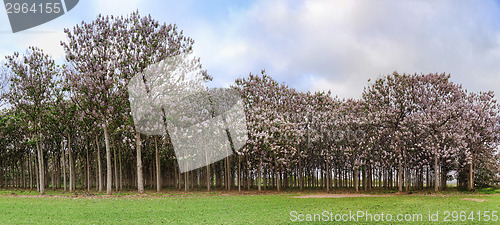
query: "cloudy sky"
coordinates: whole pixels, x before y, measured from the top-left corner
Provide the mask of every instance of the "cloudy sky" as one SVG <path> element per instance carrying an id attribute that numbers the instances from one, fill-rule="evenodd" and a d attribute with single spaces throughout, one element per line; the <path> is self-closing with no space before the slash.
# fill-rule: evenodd
<path id="1" fill-rule="evenodd" d="M 176 24 L 195 40 L 194 53 L 201 58 L 204 67 L 215 78 L 210 86 L 228 86 L 237 78 L 246 76 L 250 73 L 258 73 L 263 69 L 277 80 L 302 91 L 315 91 L 330 90 L 338 96 L 359 98 L 367 81 L 397 71 L 401 73 L 451 73 L 453 81 L 472 91 L 492 90 L 498 93 L 500 89 L 500 1 L 426 1 L 395 1 L 389 0 L 367 1 L 336 0 L 276 1 L 221 1 L 203 0 L 199 1 L 123 0 L 81 0 L 77 6 L 65 15 L 43 25 L 13 35 L 4 8 L 0 14 L 0 58 L 17 51 L 22 52 L 30 45 L 37 46 L 52 54 L 54 58 L 62 60 L 64 53 L 59 44 L 60 40 L 66 40 L 62 29 L 72 27 L 83 20 L 91 21 L 100 13 L 104 15 L 125 15 L 137 10 L 143 15 L 151 14 L 157 21 Z"/>

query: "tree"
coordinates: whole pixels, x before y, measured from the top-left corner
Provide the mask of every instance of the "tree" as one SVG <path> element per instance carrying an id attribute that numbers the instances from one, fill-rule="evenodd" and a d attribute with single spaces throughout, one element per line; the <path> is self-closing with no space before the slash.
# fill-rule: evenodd
<path id="1" fill-rule="evenodd" d="M 479 163 L 483 173 L 480 175 L 487 175 L 480 178 L 484 181 L 480 184 L 491 183 L 487 181 L 493 178 L 495 173 L 489 171 L 495 171 L 498 167 L 498 161 L 495 160 L 495 152 L 497 148 L 499 139 L 499 133 L 500 116 L 498 110 L 498 105 L 495 100 L 493 91 L 488 92 L 470 93 L 467 97 L 467 104 L 464 113 L 467 116 L 461 120 L 464 125 L 465 134 L 462 136 L 466 144 L 465 153 L 465 164 L 468 165 L 468 189 L 472 191 L 475 189 L 475 183 L 476 171 Z"/>
<path id="2" fill-rule="evenodd" d="M 42 137 L 43 119 L 46 113 L 48 103 L 52 100 L 51 97 L 55 83 L 54 79 L 60 70 L 59 66 L 55 64 L 54 60 L 40 49 L 35 47 L 29 47 L 25 55 L 21 58 L 18 52 L 11 56 L 6 57 L 8 61 L 6 65 L 12 72 L 13 76 L 11 80 L 10 92 L 6 95 L 9 103 L 16 108 L 22 110 L 33 128 L 32 138 L 36 141 L 38 156 L 40 193 L 45 195 L 44 165 L 42 143 L 41 145 Z"/>
<path id="3" fill-rule="evenodd" d="M 397 157 L 398 167 L 398 178 L 399 192 L 402 192 L 403 182 L 402 173 L 403 175 L 404 147 L 403 141 L 405 138 L 402 131 L 402 123 L 413 113 L 414 109 L 413 99 L 416 97 L 411 90 L 414 81 L 412 76 L 404 74 L 400 76 L 397 72 L 380 79 L 376 80 L 375 83 L 366 88 L 363 93 L 363 99 L 366 101 L 368 109 L 370 113 L 369 118 L 381 128 L 379 134 L 386 133 L 390 133 L 392 138 L 390 145 L 396 148 L 389 149 L 394 151 L 388 154 L 393 154 Z"/>
<path id="4" fill-rule="evenodd" d="M 460 139 L 457 128 L 460 126 L 460 119 L 467 116 L 460 113 L 460 108 L 463 104 L 465 94 L 460 86 L 450 81 L 450 74 L 433 74 L 414 76 L 416 81 L 412 84 L 414 99 L 418 113 L 414 115 L 421 118 L 417 121 L 422 125 L 424 134 L 427 135 L 428 145 L 426 146 L 430 154 L 434 156 L 435 184 L 435 191 L 439 191 L 439 177 L 438 168 L 441 164 L 441 189 L 446 188 L 446 178 L 448 170 L 445 165 L 458 154 Z"/>
<path id="5" fill-rule="evenodd" d="M 69 188 L 70 192 L 74 191 L 76 184 L 75 175 L 75 171 L 73 151 L 72 147 L 76 140 L 73 139 L 78 128 L 83 126 L 78 126 L 78 122 L 76 115 L 83 112 L 79 112 L 76 104 L 69 99 L 70 93 L 67 92 L 67 88 L 61 85 L 54 89 L 53 96 L 54 100 L 51 104 L 51 112 L 48 117 L 48 118 L 53 126 L 62 136 L 66 138 L 68 150 L 69 168 Z M 66 154 L 64 147 L 62 150 L 62 155 Z M 68 71 L 63 68 L 62 72 L 63 71 Z M 60 78 L 64 80 L 64 77 Z M 61 138 L 62 141 L 65 138 Z"/>
<path id="6" fill-rule="evenodd" d="M 159 62 L 168 57 L 192 51 L 193 40 L 184 36 L 182 31 L 178 31 L 175 25 L 161 25 L 150 16 L 141 17 L 137 11 L 126 17 L 106 17 L 99 15 L 97 19 L 89 23 L 84 22 L 80 25 L 75 26 L 72 31 L 66 28 L 65 32 L 69 39 L 68 43 L 61 43 L 66 51 L 66 59 L 73 64 L 78 73 L 69 78 L 74 89 L 84 96 L 92 112 L 100 122 L 103 128 L 106 142 L 106 149 L 108 172 L 107 193 L 111 195 L 111 159 L 109 139 L 109 125 L 117 113 L 130 112 L 127 100 L 126 84 L 135 74 L 139 74 L 150 65 Z M 137 170 L 138 192 L 144 193 L 142 164 L 141 141 L 140 133 L 136 130 Z"/>

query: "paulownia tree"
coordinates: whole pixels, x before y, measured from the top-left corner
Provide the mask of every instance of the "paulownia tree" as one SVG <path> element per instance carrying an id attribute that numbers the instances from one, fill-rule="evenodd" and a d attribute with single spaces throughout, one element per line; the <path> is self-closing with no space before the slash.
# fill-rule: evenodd
<path id="1" fill-rule="evenodd" d="M 41 143 L 43 138 L 42 133 L 44 122 L 43 118 L 47 110 L 47 105 L 51 100 L 53 89 L 56 83 L 54 79 L 60 71 L 60 68 L 49 55 L 45 54 L 41 49 L 34 47 L 29 47 L 25 55 L 21 57 L 18 51 L 11 56 L 6 57 L 7 61 L 6 65 L 12 72 L 10 91 L 6 96 L 9 103 L 17 109 L 21 110 L 26 117 L 25 119 L 33 125 L 32 138 L 36 141 L 36 145 L 38 156 L 39 188 L 41 195 L 45 194 L 44 160 L 42 145 Z"/>
<path id="2" fill-rule="evenodd" d="M 113 118 L 130 111 L 126 89 L 127 82 L 135 75 L 140 73 L 150 65 L 162 61 L 168 57 L 190 52 L 194 42 L 191 38 L 187 37 L 174 25 L 161 24 L 150 16 L 142 17 L 137 11 L 126 17 L 100 16 L 94 21 L 75 26 L 72 30 L 66 29 L 65 31 L 68 37 L 68 42 L 62 44 L 66 52 L 66 58 L 76 69 L 77 73 L 69 77 L 70 83 L 76 92 L 80 93 L 87 101 L 85 107 L 89 108 L 102 125 L 106 141 L 107 168 L 107 194 L 111 194 L 112 175 L 111 170 L 111 161 L 109 127 Z M 139 194 L 144 192 L 142 169 L 141 134 L 137 131 L 135 136 L 137 155 L 137 179 Z M 159 180 L 156 186 L 160 187 Z M 160 170 L 157 169 L 158 177 Z"/>
<path id="3" fill-rule="evenodd" d="M 414 110 L 413 100 L 414 96 L 410 89 L 411 89 L 413 83 L 411 75 L 400 75 L 396 72 L 393 74 L 377 80 L 363 91 L 363 99 L 366 101 L 368 109 L 371 115 L 368 116 L 380 127 L 379 134 L 386 133 L 391 133 L 392 138 L 390 145 L 393 148 L 385 149 L 387 151 L 394 151 L 390 154 L 396 155 L 398 164 L 398 178 L 399 192 L 402 192 L 403 179 L 402 175 L 403 167 L 403 162 L 405 157 L 403 140 L 404 140 L 401 124 L 411 115 Z"/>
<path id="4" fill-rule="evenodd" d="M 500 116 L 498 110 L 498 106 L 494 97 L 494 93 L 490 90 L 489 92 L 471 93 L 467 96 L 467 103 L 464 111 L 463 112 L 466 116 L 461 120 L 465 133 L 463 137 L 466 144 L 465 151 L 465 163 L 468 168 L 468 190 L 474 190 L 476 173 L 479 164 L 486 168 L 497 164 L 495 154 L 499 142 Z"/>

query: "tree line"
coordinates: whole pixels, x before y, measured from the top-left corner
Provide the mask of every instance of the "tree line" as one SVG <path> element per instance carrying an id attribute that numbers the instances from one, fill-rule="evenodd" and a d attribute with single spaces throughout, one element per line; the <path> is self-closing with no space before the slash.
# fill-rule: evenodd
<path id="1" fill-rule="evenodd" d="M 0 113 L 0 187 L 35 188 L 43 195 L 46 187 L 71 191 L 78 189 L 104 191 L 108 194 L 125 189 L 135 189 L 142 194 L 146 186 L 159 192 L 163 188 L 191 190 L 197 189 L 280 190 L 286 188 L 319 188 L 329 191 L 333 188 L 351 188 L 357 191 L 375 188 L 396 189 L 400 192 L 433 187 L 435 191 L 445 189 L 447 180 L 456 179 L 457 186 L 473 190 L 478 186 L 493 185 L 499 183 L 500 157 L 497 151 L 499 138 L 499 122 L 498 105 L 493 92 L 469 92 L 451 81 L 449 74 L 391 74 L 368 82 L 360 99 L 342 99 L 329 92 L 300 92 L 275 80 L 264 71 L 236 80 L 231 88 L 240 94 L 244 107 L 249 141 L 240 149 L 235 149 L 232 155 L 208 166 L 184 173 L 180 172 L 173 146 L 168 135 L 143 135 L 135 129 L 126 87 L 132 77 L 168 57 L 191 53 L 194 42 L 175 25 L 161 24 L 149 16 L 142 17 L 137 11 L 127 16 L 116 17 L 99 15 L 94 21 L 84 22 L 64 31 L 68 39 L 60 42 L 65 51 L 65 64 L 59 65 L 41 49 L 32 46 L 22 55 L 17 52 L 6 57 L 0 72 L 0 105 L 4 108 Z M 207 82 L 213 78 L 203 70 L 203 80 Z"/>

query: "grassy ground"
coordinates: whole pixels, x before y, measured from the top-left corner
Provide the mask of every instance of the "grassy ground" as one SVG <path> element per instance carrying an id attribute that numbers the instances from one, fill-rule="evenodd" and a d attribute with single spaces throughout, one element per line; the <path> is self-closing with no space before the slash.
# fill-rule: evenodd
<path id="1" fill-rule="evenodd" d="M 386 194 L 382 192 L 372 193 L 375 197 L 321 198 L 294 198 L 299 195 L 314 194 L 324 194 L 324 192 L 312 191 L 303 193 L 289 192 L 259 194 L 255 192 L 236 193 L 214 192 L 210 193 L 202 192 L 185 193 L 172 191 L 162 194 L 149 193 L 144 195 L 136 195 L 133 191 L 107 196 L 81 193 L 72 194 L 49 190 L 46 197 L 39 197 L 35 191 L 7 190 L 0 190 L 0 224 L 116 224 L 120 223 L 147 224 L 274 224 L 300 223 L 297 220 L 302 219 L 306 222 L 308 213 L 314 220 L 314 214 L 321 214 L 316 217 L 316 223 L 321 223 L 321 219 L 329 219 L 322 223 L 339 224 L 425 224 L 429 222 L 429 214 L 438 214 L 438 221 L 432 224 L 500 224 L 500 217 L 496 222 L 491 220 L 500 215 L 500 189 L 491 188 L 477 191 L 473 194 L 452 190 L 436 194 L 430 194 L 426 191 L 404 195 Z M 408 222 L 396 220 L 399 214 L 417 219 L 420 213 L 423 221 Z M 361 212 L 372 214 L 372 219 L 368 217 L 350 217 L 349 213 L 361 216 Z M 379 218 L 383 212 L 385 221 L 391 215 L 392 221 L 376 222 L 377 214 Z M 335 221 L 336 214 L 343 215 L 350 222 Z M 491 219 L 485 223 L 484 211 Z M 478 221 L 478 212 L 481 212 L 481 221 Z M 449 210 L 448 222 L 444 221 Z M 386 197 L 376 197 L 382 193 Z M 470 215 L 473 211 L 474 221 Z M 465 216 L 459 217 L 462 211 Z"/>

